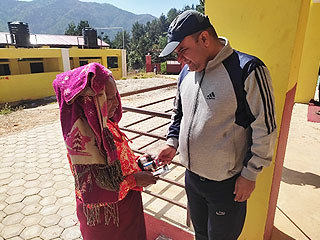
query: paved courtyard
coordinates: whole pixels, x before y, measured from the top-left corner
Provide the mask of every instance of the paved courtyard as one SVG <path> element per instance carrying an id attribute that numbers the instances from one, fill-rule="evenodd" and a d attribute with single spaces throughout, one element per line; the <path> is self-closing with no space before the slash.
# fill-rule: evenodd
<path id="1" fill-rule="evenodd" d="M 0 138 L 1 165 L 0 172 L 0 235 L 0 239 L 53 239 L 57 238 L 68 239 L 80 239 L 80 233 L 75 212 L 74 182 L 66 158 L 66 153 L 62 137 L 59 122 L 53 124 L 41 126 L 30 130 L 7 136 Z"/>

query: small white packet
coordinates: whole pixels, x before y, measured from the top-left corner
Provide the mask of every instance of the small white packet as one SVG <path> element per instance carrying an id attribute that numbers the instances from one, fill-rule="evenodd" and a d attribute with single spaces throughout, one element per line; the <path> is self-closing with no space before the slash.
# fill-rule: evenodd
<path id="1" fill-rule="evenodd" d="M 153 176 L 157 176 L 162 175 L 169 172 L 170 170 L 168 166 L 169 165 L 165 165 L 161 167 L 157 170 L 153 172 L 152 171 Z"/>

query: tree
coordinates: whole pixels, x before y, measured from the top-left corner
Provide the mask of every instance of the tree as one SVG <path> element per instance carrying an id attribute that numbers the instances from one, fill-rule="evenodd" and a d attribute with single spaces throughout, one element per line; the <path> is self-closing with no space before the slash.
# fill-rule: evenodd
<path id="1" fill-rule="evenodd" d="M 124 47 L 127 51 L 129 50 L 130 36 L 130 34 L 126 31 L 119 31 L 116 35 L 114 39 L 111 44 L 112 48 L 121 49 L 122 49 L 124 45 Z"/>
<path id="2" fill-rule="evenodd" d="M 190 9 L 194 10 L 195 9 L 193 3 L 191 7 L 189 5 L 185 5 L 183 9 L 182 8 L 182 12 L 188 10 L 192 10 Z"/>
<path id="3" fill-rule="evenodd" d="M 65 31 L 65 35 L 70 35 L 75 36 L 76 34 L 76 27 L 74 23 L 75 22 L 71 22 L 70 24 L 69 22 L 67 29 Z"/>
<path id="4" fill-rule="evenodd" d="M 167 32 L 169 25 L 167 19 L 165 15 L 161 14 L 161 17 L 160 15 L 158 22 L 159 20 L 159 26 L 160 30 L 162 33 L 162 34 Z"/>
<path id="5" fill-rule="evenodd" d="M 109 47 L 112 47 L 112 42 L 109 37 L 110 36 L 106 35 L 102 37 L 104 38 L 102 40 L 111 46 Z"/>
<path id="6" fill-rule="evenodd" d="M 168 11 L 167 16 L 167 21 L 169 25 L 170 25 L 170 24 L 180 13 L 180 11 L 176 10 L 178 9 L 172 8 Z"/>
<path id="7" fill-rule="evenodd" d="M 131 53 L 130 51 L 128 55 L 129 61 L 129 65 L 131 69 L 140 69 L 144 66 L 143 59 L 141 59 L 141 55 L 140 57 L 136 51 L 131 51 Z"/>
<path id="8" fill-rule="evenodd" d="M 130 67 L 134 69 L 141 68 L 143 68 L 145 64 L 145 56 L 147 53 L 147 45 L 148 43 L 146 31 L 146 26 L 137 22 L 133 24 L 131 32 L 132 34 L 131 40 L 129 46 L 130 52 L 129 56 L 129 60 L 128 62 Z"/>
<path id="9" fill-rule="evenodd" d="M 85 20 L 80 20 L 80 21 L 77 27 L 76 32 L 78 35 L 79 36 L 83 35 L 82 34 L 82 30 L 87 27 L 91 27 L 90 26 L 87 20 L 83 21 Z"/>
<path id="10" fill-rule="evenodd" d="M 149 41 L 149 45 L 150 47 L 153 43 L 157 43 L 159 38 L 160 37 L 162 33 L 160 23 L 158 19 L 155 19 L 151 22 L 147 22 L 146 25 L 145 29 L 146 33 L 146 36 Z"/>
<path id="11" fill-rule="evenodd" d="M 204 14 L 205 7 L 204 9 L 205 4 L 205 0 L 199 0 L 200 4 L 199 3 L 196 7 L 196 10 Z"/>
<path id="12" fill-rule="evenodd" d="M 74 22 L 69 23 L 67 28 L 65 32 L 65 35 L 82 36 L 82 30 L 86 27 L 90 27 L 90 26 L 87 20 L 80 20 L 80 21 L 76 27 L 74 23 Z"/>

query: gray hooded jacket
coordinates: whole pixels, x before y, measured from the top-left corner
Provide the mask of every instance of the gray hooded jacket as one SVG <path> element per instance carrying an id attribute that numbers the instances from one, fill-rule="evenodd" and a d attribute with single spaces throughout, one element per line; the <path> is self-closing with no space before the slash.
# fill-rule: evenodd
<path id="1" fill-rule="evenodd" d="M 167 137 L 167 144 L 179 149 L 181 163 L 192 172 L 209 179 L 219 181 L 229 178 L 241 172 L 242 176 L 254 182 L 262 168 L 269 165 L 272 159 L 276 137 L 276 130 L 273 92 L 270 74 L 263 62 L 255 57 L 233 50 L 226 39 L 219 39 L 226 45 L 213 60 L 209 61 L 205 69 L 201 72 L 189 72 L 187 66 L 180 72 L 178 88 L 172 120 Z"/>

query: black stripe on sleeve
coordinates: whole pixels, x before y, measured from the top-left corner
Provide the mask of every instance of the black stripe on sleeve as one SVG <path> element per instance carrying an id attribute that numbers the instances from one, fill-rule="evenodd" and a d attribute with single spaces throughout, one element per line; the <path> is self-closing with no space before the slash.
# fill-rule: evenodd
<path id="1" fill-rule="evenodd" d="M 272 99 L 272 96 L 269 84 L 268 83 L 266 73 L 264 69 L 262 68 L 263 75 L 265 80 L 265 84 L 267 85 L 268 93 L 268 97 L 270 100 L 270 104 L 271 106 L 270 111 L 271 109 L 270 116 L 270 120 L 272 124 L 273 129 L 272 129 L 273 131 L 276 127 L 275 118 L 274 103 Z"/>
<path id="2" fill-rule="evenodd" d="M 264 108 L 265 122 L 267 129 L 269 135 L 271 132 L 271 128 L 268 121 L 267 112 L 267 102 L 266 97 L 263 91 L 262 82 L 262 81 L 261 77 L 260 77 L 258 72 L 256 68 L 255 73 L 255 75 L 257 83 L 259 87 L 260 93 Z"/>
<path id="3" fill-rule="evenodd" d="M 264 114 L 267 114 L 269 117 L 268 121 L 271 127 L 271 131 L 273 131 L 275 128 L 274 112 L 274 108 L 271 95 L 271 91 L 268 83 L 267 80 L 266 74 L 262 66 L 259 66 L 258 69 L 260 77 L 261 75 L 261 79 L 263 86 L 265 95 L 267 102 L 267 109 L 268 111 Z"/>

